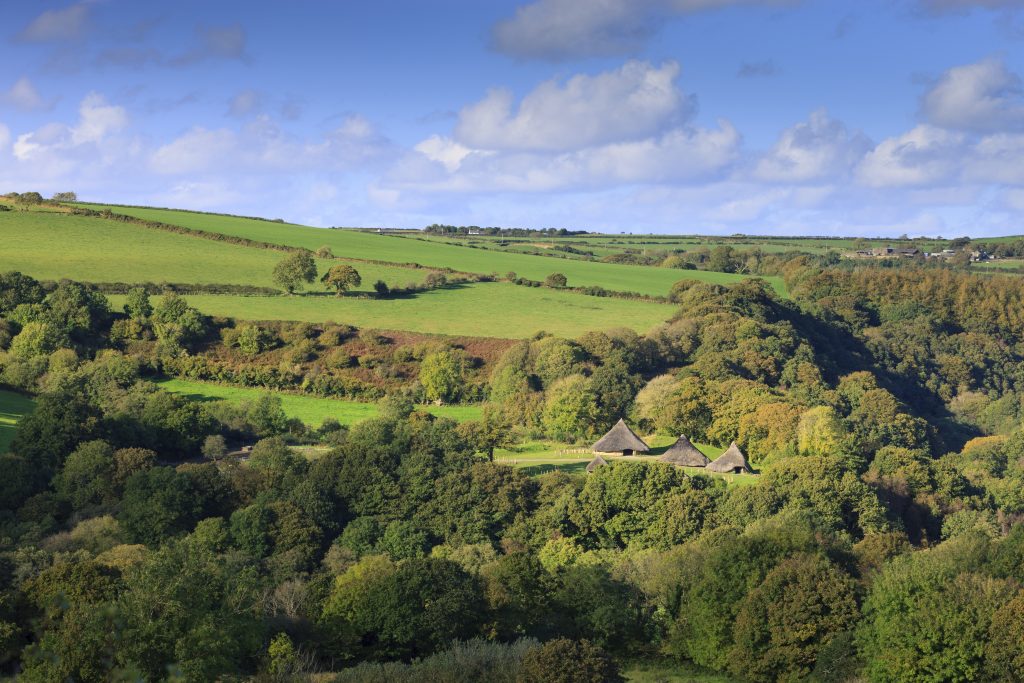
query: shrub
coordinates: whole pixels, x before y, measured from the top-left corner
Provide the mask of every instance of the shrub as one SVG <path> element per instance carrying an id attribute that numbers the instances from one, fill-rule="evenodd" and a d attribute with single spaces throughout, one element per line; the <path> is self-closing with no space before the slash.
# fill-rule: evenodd
<path id="1" fill-rule="evenodd" d="M 523 658 L 521 672 L 517 680 L 520 683 L 624 683 L 625 679 L 621 676 L 617 664 L 601 649 L 585 640 L 575 641 L 559 637 L 527 652 Z"/>
<path id="2" fill-rule="evenodd" d="M 555 272 L 557 273 L 552 273 L 547 276 L 544 281 L 545 286 L 552 288 L 564 288 L 567 284 L 567 279 L 564 274 Z"/>
<path id="3" fill-rule="evenodd" d="M 410 664 L 395 662 L 381 664 L 367 663 L 342 671 L 332 680 L 336 683 L 418 683 L 425 680 L 434 683 L 476 683 L 480 681 L 491 683 L 514 683 L 518 681 L 524 656 L 539 645 L 534 639 L 523 638 L 507 644 L 486 641 L 478 638 L 465 642 L 455 643 L 450 649 L 430 656 Z"/>

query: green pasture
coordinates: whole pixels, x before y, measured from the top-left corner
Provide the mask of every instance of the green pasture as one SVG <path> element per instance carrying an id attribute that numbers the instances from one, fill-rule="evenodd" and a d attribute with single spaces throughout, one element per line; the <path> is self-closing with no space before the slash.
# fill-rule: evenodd
<path id="1" fill-rule="evenodd" d="M 16 425 L 20 418 L 30 412 L 34 408 L 34 403 L 31 399 L 10 391 L 0 390 L 0 453 L 6 452 L 16 432 Z"/>
<path id="2" fill-rule="evenodd" d="M 939 250 L 948 246 L 947 242 L 939 240 L 924 240 L 913 242 L 897 240 L 798 237 L 788 236 L 741 236 L 619 235 L 606 234 L 565 237 L 506 237 L 486 235 L 461 236 L 431 235 L 427 239 L 451 244 L 496 250 L 535 253 L 547 253 L 576 259 L 587 258 L 554 250 L 554 245 L 564 245 L 593 252 L 597 257 L 629 251 L 657 250 L 678 250 L 693 251 L 701 248 L 712 249 L 718 246 L 728 246 L 741 251 L 758 249 L 766 253 L 777 253 L 795 251 L 816 254 L 822 254 L 829 251 L 849 251 L 864 243 L 873 248 L 892 246 L 913 245 L 925 251 Z"/>
<path id="3" fill-rule="evenodd" d="M 1020 259 L 1001 259 L 993 261 L 985 261 L 973 263 L 971 267 L 987 270 L 1007 270 L 1012 271 L 1024 269 L 1024 260 Z"/>
<path id="4" fill-rule="evenodd" d="M 98 218 L 40 211 L 8 211 L 0 214 L 0 271 L 17 270 L 39 279 L 57 279 L 66 278 L 90 282 L 168 282 L 198 284 L 244 284 L 260 286 L 274 286 L 271 275 L 275 264 L 287 255 L 283 252 L 225 243 Z M 394 287 L 422 282 L 428 271 L 353 262 L 362 277 L 361 290 L 372 290 L 373 283 L 379 279 Z M 322 273 L 333 264 L 330 260 L 318 260 L 318 270 Z"/>
<path id="5" fill-rule="evenodd" d="M 607 289 L 657 295 L 666 295 L 673 284 L 684 278 L 722 284 L 733 284 L 745 278 L 741 275 L 700 271 L 689 271 L 552 258 L 486 249 L 472 249 L 433 240 L 404 235 L 390 235 L 347 229 L 329 230 L 268 221 L 163 209 L 139 208 L 86 204 L 96 210 L 108 208 L 114 212 L 182 226 L 273 243 L 298 246 L 314 250 L 328 245 L 336 256 L 380 260 L 397 263 L 418 263 L 433 267 L 446 267 L 468 272 L 504 275 L 509 272 L 534 280 L 542 280 L 553 271 L 566 274 L 570 286 L 600 286 Z M 766 278 L 778 292 L 785 293 L 781 278 Z"/>
<path id="6" fill-rule="evenodd" d="M 268 394 L 280 397 L 285 414 L 290 418 L 297 418 L 311 427 L 318 427 L 326 418 L 333 418 L 343 425 L 351 425 L 377 415 L 378 409 L 376 404 L 326 398 L 253 388 L 231 386 L 205 382 L 177 379 L 159 380 L 158 385 L 167 391 L 200 401 L 226 401 L 235 403 L 254 400 Z M 478 419 L 482 413 L 479 406 L 469 405 L 439 406 L 430 405 L 419 408 L 435 415 L 461 421 Z"/>
<path id="7" fill-rule="evenodd" d="M 589 444 L 569 444 L 546 440 L 531 440 L 512 446 L 495 450 L 495 462 L 509 465 L 535 476 L 555 469 L 573 473 L 584 473 L 586 466 L 594 457 L 589 448 Z M 641 456 L 604 456 L 610 463 L 655 462 L 675 440 L 675 437 L 660 435 L 641 436 L 651 448 L 650 454 Z M 756 483 L 757 475 L 742 475 L 711 473 L 703 468 L 685 467 L 684 471 L 689 475 L 702 474 L 723 478 L 730 485 L 741 486 Z M 694 443 L 711 460 L 720 455 L 726 449 L 708 444 Z"/>
<path id="8" fill-rule="evenodd" d="M 527 338 L 542 330 L 564 337 L 575 337 L 587 331 L 627 327 L 643 332 L 670 318 L 676 308 L 668 304 L 589 296 L 544 288 L 533 288 L 504 283 L 480 283 L 446 287 L 405 297 L 381 299 L 350 296 L 317 295 L 262 297 L 223 295 L 189 295 L 185 299 L 204 313 L 247 320 L 286 320 L 312 322 L 334 321 L 362 328 L 376 328 L 448 335 L 505 338 Z M 113 307 L 123 307 L 124 296 L 109 296 Z"/>

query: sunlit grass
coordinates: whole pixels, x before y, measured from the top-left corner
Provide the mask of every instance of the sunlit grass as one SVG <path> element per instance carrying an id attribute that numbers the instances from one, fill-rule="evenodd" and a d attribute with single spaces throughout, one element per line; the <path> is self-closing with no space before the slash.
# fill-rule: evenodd
<path id="1" fill-rule="evenodd" d="M 721 284 L 731 284 L 745 279 L 743 275 L 701 271 L 688 271 L 654 267 L 625 265 L 562 259 L 489 249 L 473 249 L 437 240 L 379 234 L 355 230 L 330 230 L 269 221 L 164 209 L 121 207 L 113 205 L 83 204 L 96 209 L 108 208 L 114 212 L 186 227 L 273 243 L 302 247 L 314 250 L 323 245 L 330 246 L 336 256 L 371 259 L 402 263 L 413 262 L 433 267 L 445 267 L 475 273 L 504 275 L 509 272 L 534 280 L 542 280 L 553 271 L 566 274 L 570 286 L 600 286 L 607 289 L 665 296 L 675 282 L 686 278 Z M 786 291 L 780 277 L 765 277 L 781 295 Z"/>
<path id="2" fill-rule="evenodd" d="M 319 427 L 325 419 L 333 418 L 343 425 L 350 425 L 378 415 L 378 408 L 376 404 L 310 396 L 276 391 L 178 379 L 167 379 L 157 383 L 165 390 L 199 401 L 221 400 L 235 403 L 254 400 L 268 394 L 280 397 L 285 414 L 290 418 L 297 418 L 310 427 Z M 436 415 L 462 421 L 480 418 L 480 406 L 469 405 L 437 406 L 432 405 L 419 408 Z"/>
<path id="3" fill-rule="evenodd" d="M 186 297 L 189 303 L 206 314 L 250 320 L 287 320 L 311 322 L 335 321 L 363 328 L 399 330 L 446 335 L 509 338 L 528 338 L 540 331 L 571 338 L 588 331 L 627 327 L 642 333 L 669 319 L 676 308 L 667 304 L 588 296 L 544 288 L 533 288 L 504 283 L 480 283 L 447 287 L 406 297 L 379 299 L 349 296 L 339 297 L 324 295 L 261 297 L 225 295 L 191 295 Z M 112 303 L 119 308 L 123 305 L 124 297 L 110 296 Z"/>
<path id="4" fill-rule="evenodd" d="M 0 453 L 6 453 L 15 435 L 18 421 L 33 409 L 35 403 L 30 399 L 10 391 L 0 390 Z"/>

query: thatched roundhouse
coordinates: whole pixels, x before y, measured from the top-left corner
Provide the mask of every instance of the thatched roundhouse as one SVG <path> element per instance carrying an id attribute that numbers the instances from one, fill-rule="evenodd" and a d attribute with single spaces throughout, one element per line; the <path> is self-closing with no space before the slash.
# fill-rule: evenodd
<path id="1" fill-rule="evenodd" d="M 600 467 L 607 466 L 608 464 L 606 460 L 599 455 L 596 455 L 590 463 L 586 466 L 586 470 L 589 474 Z"/>
<path id="2" fill-rule="evenodd" d="M 628 456 L 638 453 L 649 453 L 650 447 L 626 425 L 621 417 L 608 433 L 595 443 L 591 450 L 596 453 L 620 454 L 624 456 Z"/>
<path id="3" fill-rule="evenodd" d="M 714 461 L 707 465 L 707 470 L 720 473 L 751 473 L 752 471 L 746 458 L 736 443 L 732 442 L 727 450 Z"/>
<path id="4" fill-rule="evenodd" d="M 693 445 L 691 441 L 684 435 L 681 435 L 677 441 L 668 449 L 664 453 L 659 459 L 660 461 L 683 467 L 706 467 L 710 462 L 709 458 Z"/>

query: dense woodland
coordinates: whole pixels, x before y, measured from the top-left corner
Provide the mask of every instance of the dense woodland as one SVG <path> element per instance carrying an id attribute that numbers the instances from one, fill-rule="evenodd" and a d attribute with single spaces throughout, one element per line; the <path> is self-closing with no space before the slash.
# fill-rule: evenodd
<path id="1" fill-rule="evenodd" d="M 0 383 L 38 398 L 0 465 L 0 667 L 28 681 L 302 679 L 314 672 L 334 672 L 338 681 L 617 680 L 625 662 L 663 657 L 752 681 L 1024 681 L 1024 319 L 1024 281 L 920 264 L 838 266 L 825 257 L 760 255 L 748 270 L 783 274 L 793 299 L 782 300 L 757 278 L 728 287 L 683 280 L 673 289 L 674 317 L 645 336 L 625 329 L 507 343 L 392 335 L 335 324 L 261 324 L 206 318 L 176 295 L 152 304 L 144 288 L 131 291 L 125 311 L 112 311 L 101 293 L 72 281 L 48 287 L 17 273 L 0 274 Z M 761 472 L 754 485 L 740 486 L 659 463 L 616 463 L 585 476 L 556 471 L 536 477 L 489 461 L 494 447 L 537 436 L 587 443 L 622 416 L 639 428 L 719 445 L 737 441 Z M 149 379 L 174 375 L 382 401 L 382 415 L 347 429 L 330 422 L 318 427 L 289 421 L 273 399 L 238 405 L 197 403 L 159 390 Z M 459 424 L 414 410 L 423 401 L 485 403 L 482 420 Z M 330 445 L 323 456 L 307 460 L 288 447 L 297 442 Z M 247 463 L 223 456 L 234 445 L 256 442 Z"/>

